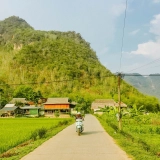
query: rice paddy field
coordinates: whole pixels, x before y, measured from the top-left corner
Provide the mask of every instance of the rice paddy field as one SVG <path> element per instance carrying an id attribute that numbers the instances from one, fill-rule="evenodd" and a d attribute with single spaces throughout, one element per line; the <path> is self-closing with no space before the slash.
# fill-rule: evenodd
<path id="1" fill-rule="evenodd" d="M 22 143 L 26 141 L 31 139 L 31 136 L 34 131 L 38 129 L 45 128 L 43 129 L 49 130 L 53 129 L 57 127 L 64 122 L 66 122 L 70 120 L 71 119 L 67 119 L 49 118 L 0 118 L 0 154 Z"/>

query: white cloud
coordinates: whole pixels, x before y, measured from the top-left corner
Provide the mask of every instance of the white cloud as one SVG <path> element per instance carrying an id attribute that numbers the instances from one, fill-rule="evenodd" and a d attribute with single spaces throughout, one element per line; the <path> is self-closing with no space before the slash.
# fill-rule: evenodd
<path id="1" fill-rule="evenodd" d="M 160 3 L 160 0 L 153 0 L 154 3 Z"/>
<path id="2" fill-rule="evenodd" d="M 150 23 L 151 27 L 150 28 L 150 32 L 156 35 L 160 36 L 160 14 L 156 15 L 155 14 L 154 18 Z"/>
<path id="3" fill-rule="evenodd" d="M 138 54 L 146 56 L 153 58 L 159 58 L 160 56 L 160 43 L 158 40 L 157 42 L 149 41 L 150 42 L 143 43 L 138 45 L 138 49 L 136 51 L 132 51 L 131 54 Z"/>
<path id="4" fill-rule="evenodd" d="M 140 30 L 141 29 L 136 29 L 138 30 L 135 30 L 129 33 L 131 35 L 136 35 Z"/>
<path id="5" fill-rule="evenodd" d="M 159 58 L 160 56 L 160 14 L 156 15 L 155 15 L 153 20 L 150 21 L 150 32 L 154 34 L 156 38 L 156 40 L 154 41 L 149 41 L 138 45 L 138 49 L 136 51 L 132 51 L 131 54 L 143 55 L 147 57 L 154 58 L 152 59 Z"/>

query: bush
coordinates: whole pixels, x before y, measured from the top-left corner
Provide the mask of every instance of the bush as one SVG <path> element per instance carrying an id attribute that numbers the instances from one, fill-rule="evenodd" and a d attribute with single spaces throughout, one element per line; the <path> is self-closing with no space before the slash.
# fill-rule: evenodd
<path id="1" fill-rule="evenodd" d="M 46 136 L 47 130 L 46 128 L 42 128 L 38 130 L 38 135 L 40 139 L 43 138 L 44 138 L 45 134 Z"/>
<path id="2" fill-rule="evenodd" d="M 59 111 L 55 111 L 54 113 L 55 117 L 59 117 L 60 115 Z"/>
<path id="3" fill-rule="evenodd" d="M 32 132 L 31 135 L 31 139 L 36 140 L 38 137 L 40 139 L 45 137 L 46 133 L 47 133 L 47 129 L 45 128 L 41 128 L 39 129 L 38 129 Z"/>
<path id="4" fill-rule="evenodd" d="M 37 130 L 36 130 L 32 132 L 31 135 L 31 139 L 36 140 L 38 136 Z"/>

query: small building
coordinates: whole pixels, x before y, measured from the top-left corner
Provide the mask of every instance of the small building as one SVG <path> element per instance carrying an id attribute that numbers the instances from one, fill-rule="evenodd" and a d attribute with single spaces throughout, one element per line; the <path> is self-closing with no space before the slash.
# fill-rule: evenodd
<path id="1" fill-rule="evenodd" d="M 14 105 L 16 104 L 6 104 L 0 111 L 1 116 L 5 116 L 3 117 L 8 116 L 14 116 L 15 112 L 15 111 L 17 108 L 18 107 Z"/>
<path id="2" fill-rule="evenodd" d="M 52 115 L 56 112 L 58 111 L 59 113 L 63 114 L 70 113 L 71 107 L 74 105 L 69 102 L 69 98 L 48 98 L 46 102 L 44 104 L 44 109 L 45 115 Z"/>
<path id="3" fill-rule="evenodd" d="M 92 109 L 94 113 L 100 111 L 100 108 L 111 107 L 117 107 L 120 105 L 117 103 L 112 99 L 96 99 L 91 105 L 91 111 Z M 121 107 L 127 107 L 127 105 L 122 102 L 121 103 Z"/>
<path id="4" fill-rule="evenodd" d="M 25 106 L 23 107 L 19 107 L 19 113 L 20 113 L 24 116 L 28 116 L 33 117 L 31 116 L 36 117 L 40 115 L 40 113 L 41 107 L 29 106 Z"/>

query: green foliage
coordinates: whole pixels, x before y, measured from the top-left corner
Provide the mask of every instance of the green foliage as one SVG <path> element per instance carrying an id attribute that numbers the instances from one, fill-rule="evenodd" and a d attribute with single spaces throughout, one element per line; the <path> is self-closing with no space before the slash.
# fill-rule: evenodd
<path id="1" fill-rule="evenodd" d="M 133 106 L 129 111 L 130 116 L 132 117 L 137 116 L 144 113 L 145 112 L 143 108 L 144 108 L 144 106 L 140 106 L 139 109 L 135 103 Z"/>
<path id="2" fill-rule="evenodd" d="M 34 89 L 28 86 L 19 86 L 21 87 L 17 87 L 13 94 L 13 97 L 18 98 L 26 98 L 28 100 L 35 102 L 35 104 L 37 104 L 39 99 L 42 98 L 42 95 L 40 91 L 34 92 L 36 91 L 32 90 Z"/>
<path id="3" fill-rule="evenodd" d="M 60 115 L 59 111 L 57 109 L 54 113 L 55 118 L 56 117 L 59 117 Z"/>
<path id="4" fill-rule="evenodd" d="M 60 121 L 58 124 L 58 126 L 66 125 L 70 122 L 67 120 L 62 120 L 64 121 Z"/>
<path id="5" fill-rule="evenodd" d="M 37 130 L 34 130 L 31 134 L 30 138 L 35 141 L 37 139 L 38 135 Z"/>
<path id="6" fill-rule="evenodd" d="M 10 93 L 11 92 L 11 88 L 10 87 L 8 87 L 8 85 L 6 85 L 6 87 L 3 86 L 0 86 L 0 109 L 3 108 L 7 103 L 9 99 Z M 1 81 L 0 81 L 1 82 Z M 2 84 L 3 84 L 3 83 Z M 7 87 L 8 87 L 8 88 Z"/>
<path id="7" fill-rule="evenodd" d="M 76 96 L 75 100 L 77 103 L 77 104 L 75 108 L 75 109 L 77 112 L 88 113 L 90 112 L 90 108 L 91 102 L 88 100 L 80 96 Z"/>
<path id="8" fill-rule="evenodd" d="M 5 20 L 0 22 L 0 46 L 4 49 L 8 51 L 13 49 L 13 44 L 22 44 L 23 42 L 23 40 L 21 38 L 24 36 L 20 34 L 24 32 L 24 31 L 26 32 L 34 29 L 24 20 L 18 17 L 14 16 L 13 16 L 11 17 L 10 17 L 6 19 Z"/>
<path id="9" fill-rule="evenodd" d="M 159 141 L 158 141 L 160 137 L 160 127 L 156 124 L 160 124 L 160 121 L 159 114 L 141 114 L 134 117 L 125 116 L 122 120 L 122 126 L 123 130 L 121 131 L 118 130 L 118 124 L 115 116 L 110 115 L 106 113 L 101 116 L 96 115 L 98 116 L 97 117 L 100 121 L 106 130 L 129 155 L 133 156 L 133 159 L 139 160 L 143 159 L 158 160 L 159 152 Z"/>
<path id="10" fill-rule="evenodd" d="M 117 85 L 117 77 L 115 76 L 100 63 L 95 53 L 87 42 L 82 38 L 80 34 L 73 31 L 66 32 L 52 31 L 36 31 L 22 19 L 14 16 L 0 22 L 0 71 L 1 69 L 0 78 L 0 82 L 3 86 L 4 92 L 3 99 L 8 101 L 13 97 L 25 97 L 29 100 L 33 100 L 36 103 L 41 94 L 45 97 L 69 97 L 74 101 L 78 102 L 77 110 L 82 110 L 87 113 L 90 112 L 90 105 L 94 99 L 101 98 L 111 98 L 118 102 Z M 121 90 L 122 101 L 130 106 L 134 104 L 138 106 L 144 105 L 144 109 L 151 111 L 156 111 L 160 110 L 160 106 L 159 102 L 156 98 L 144 95 L 124 81 L 122 81 Z"/>
<path id="11" fill-rule="evenodd" d="M 33 89 L 31 87 L 27 86 L 21 86 L 17 87 L 13 94 L 14 97 L 16 98 L 20 97 L 18 98 L 25 98 L 30 99 L 30 98 L 33 93 Z"/>
<path id="12" fill-rule="evenodd" d="M 46 134 L 47 130 L 47 129 L 43 127 L 44 128 L 40 128 L 38 131 L 38 135 L 41 140 L 42 137 L 43 139 Z"/>

